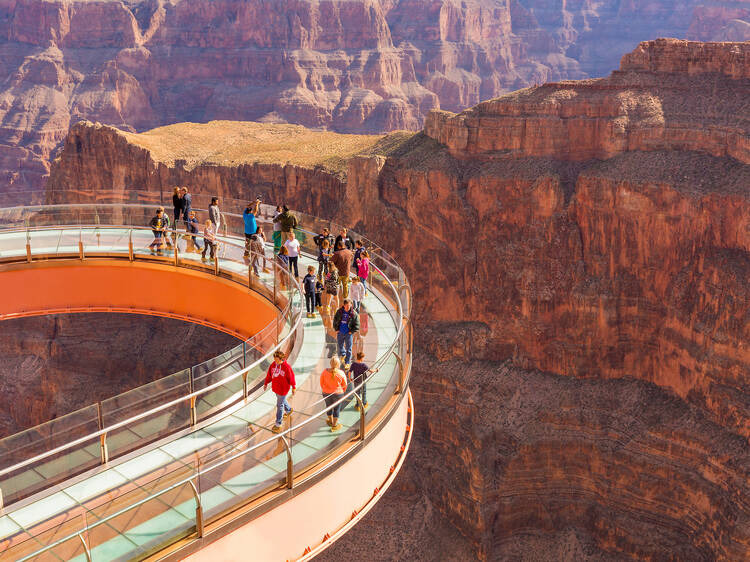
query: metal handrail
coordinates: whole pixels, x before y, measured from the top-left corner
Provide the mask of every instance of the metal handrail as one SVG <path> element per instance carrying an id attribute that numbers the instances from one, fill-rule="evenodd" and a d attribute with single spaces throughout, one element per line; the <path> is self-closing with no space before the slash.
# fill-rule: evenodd
<path id="1" fill-rule="evenodd" d="M 250 365 L 225 378 L 199 390 L 161 405 L 142 413 L 60 446 L 9 467 L 0 470 L 0 477 L 4 476 L 51 456 L 87 442 L 153 415 L 178 404 L 192 399 L 204 394 L 240 377 L 264 361 L 277 349 L 287 342 L 291 336 L 295 335 L 302 317 L 300 312 L 290 332 L 271 349 L 266 355 Z M 86 225 L 85 228 L 123 228 L 112 225 Z M 60 225 L 56 227 L 40 227 L 39 230 L 61 230 L 65 225 Z M 300 293 L 300 287 L 296 280 L 289 276 L 292 282 L 292 287 Z M 133 229 L 151 231 L 149 227 L 127 227 Z M 170 230 L 164 232 L 180 232 Z M 292 307 L 286 306 L 290 311 Z M 30 229 L 20 229 L 25 231 Z"/>

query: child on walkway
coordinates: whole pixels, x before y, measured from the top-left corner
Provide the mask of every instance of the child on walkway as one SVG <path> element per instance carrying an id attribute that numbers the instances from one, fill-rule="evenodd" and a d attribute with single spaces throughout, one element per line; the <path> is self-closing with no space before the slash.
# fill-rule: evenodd
<path id="1" fill-rule="evenodd" d="M 360 255 L 359 259 L 357 260 L 358 276 L 362 282 L 365 296 L 366 295 L 367 289 L 367 279 L 370 273 L 370 263 L 369 254 L 367 250 L 363 250 Z"/>
<path id="2" fill-rule="evenodd" d="M 187 239 L 187 243 L 186 252 L 193 252 L 198 253 L 201 249 L 201 247 L 197 237 L 199 233 L 199 223 L 195 211 L 191 211 L 186 222 L 186 228 L 190 235 Z"/>
<path id="3" fill-rule="evenodd" d="M 205 224 L 204 231 L 204 241 L 205 245 L 202 251 L 202 260 L 206 262 L 206 252 L 210 249 L 210 259 L 213 260 L 215 259 L 216 250 L 216 246 L 215 237 L 216 233 L 215 228 L 211 220 L 207 220 Z"/>
<path id="4" fill-rule="evenodd" d="M 272 429 L 272 433 L 280 433 L 282 428 L 282 418 L 286 419 L 291 415 L 292 409 L 288 403 L 286 397 L 291 387 L 293 397 L 296 392 L 296 384 L 294 372 L 286 361 L 284 352 L 279 350 L 274 353 L 274 360 L 269 367 L 264 384 L 264 392 L 270 382 L 273 391 L 277 396 L 275 425 Z"/>
<path id="5" fill-rule="evenodd" d="M 303 280 L 303 287 L 305 295 L 305 299 L 307 315 L 307 318 L 311 318 L 315 317 L 315 295 L 317 278 L 316 278 L 314 266 L 308 266 L 306 275 Z"/>
<path id="6" fill-rule="evenodd" d="M 332 250 L 330 248 L 330 240 L 326 238 L 322 240 L 319 250 L 318 260 L 319 264 L 318 269 L 318 274 L 321 279 L 323 279 L 325 273 L 329 262 L 333 254 Z"/>
<path id="7" fill-rule="evenodd" d="M 352 298 L 354 310 L 358 313 L 360 312 L 360 306 L 361 302 L 364 298 L 365 292 L 364 286 L 361 282 L 361 278 L 357 277 L 352 278 L 352 284 L 350 288 L 349 298 Z"/>
<path id="8" fill-rule="evenodd" d="M 315 298 L 315 303 L 316 309 L 320 310 L 322 307 L 322 298 L 324 289 L 324 285 L 320 277 L 316 279 Z"/>
<path id="9" fill-rule="evenodd" d="M 334 308 L 338 308 L 338 295 L 340 286 L 338 273 L 330 262 L 327 267 L 327 271 L 324 282 L 326 296 L 325 309 L 328 313 Z M 331 306 L 335 299 L 335 305 Z"/>
<path id="10" fill-rule="evenodd" d="M 287 286 L 288 275 L 284 272 L 289 270 L 289 262 L 288 251 L 285 246 L 281 246 L 276 257 L 277 261 L 276 275 L 277 277 L 277 283 L 280 289 L 285 290 Z"/>
<path id="11" fill-rule="evenodd" d="M 156 210 L 156 215 L 151 219 L 150 224 L 154 238 L 153 242 L 148 246 L 152 254 L 156 253 L 161 254 L 163 246 L 163 237 L 165 225 L 163 209 L 160 207 Z"/>
<path id="12" fill-rule="evenodd" d="M 364 382 L 367 378 L 366 374 L 370 367 L 363 362 L 365 354 L 361 351 L 356 354 L 356 361 L 351 364 L 349 372 L 349 377 L 355 387 Z M 362 384 L 359 394 L 363 405 L 366 409 L 368 406 L 366 395 L 366 384 Z M 355 407 L 359 411 L 359 403 L 358 402 Z"/>

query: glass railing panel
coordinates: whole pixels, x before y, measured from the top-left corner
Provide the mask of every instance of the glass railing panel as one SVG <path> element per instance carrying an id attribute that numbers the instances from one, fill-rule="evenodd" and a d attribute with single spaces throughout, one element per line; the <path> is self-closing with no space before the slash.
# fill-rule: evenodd
<path id="1" fill-rule="evenodd" d="M 197 505 L 192 488 L 186 480 L 195 476 L 195 465 L 185 465 L 157 479 L 149 481 L 131 481 L 129 489 L 115 499 L 86 511 L 87 537 L 92 559 L 96 561 L 129 560 L 145 555 L 195 531 L 195 510 Z"/>
<path id="2" fill-rule="evenodd" d="M 98 431 L 98 412 L 95 404 L 0 440 L 0 467 L 7 468 L 85 436 Z M 86 442 L 83 445 L 43 460 L 4 476 L 0 480 L 0 486 L 6 504 L 31 494 L 66 477 L 98 464 L 99 455 L 91 455 Z"/>
<path id="3" fill-rule="evenodd" d="M 99 253 L 124 253 L 128 251 L 129 232 L 129 228 L 94 227 L 96 228 L 86 228 L 81 230 L 80 238 L 84 248 L 84 254 L 87 255 Z"/>
<path id="4" fill-rule="evenodd" d="M 72 560 L 81 557 L 85 560 L 85 553 L 83 545 L 75 533 L 81 532 L 85 527 L 85 519 L 82 515 L 77 517 L 73 517 L 62 523 L 54 524 L 43 530 L 33 531 L 33 533 L 22 532 L 15 535 L 7 540 L 8 546 L 4 550 L 0 545 L 0 560 L 20 560 L 30 556 L 36 562 L 58 562 L 62 560 Z M 74 536 L 40 554 L 34 554 L 39 550 L 70 535 Z"/>
<path id="5" fill-rule="evenodd" d="M 285 482 L 287 470 L 285 448 L 280 438 L 243 452 L 237 448 L 228 448 L 223 450 L 221 455 L 216 455 L 207 466 L 216 467 L 203 470 L 198 479 L 205 517 L 212 517 L 234 506 L 240 502 L 249 499 L 273 485 L 280 485 Z M 247 443 L 247 447 L 253 447 L 254 443 L 266 440 L 271 436 L 270 432 L 263 430 L 257 432 L 255 437 Z"/>
<path id="6" fill-rule="evenodd" d="M 0 238 L 0 259 L 21 257 L 26 256 L 27 233 L 25 230 L 21 230 L 6 234 Z"/>
<path id="7" fill-rule="evenodd" d="M 196 402 L 196 408 L 198 419 L 202 419 L 211 413 L 215 412 L 220 408 L 225 406 L 241 398 L 243 389 L 243 382 L 241 377 L 236 377 L 201 395 Z M 202 376 L 198 383 L 202 388 L 221 381 L 241 369 L 240 360 L 236 360 L 233 364 L 228 365 L 213 372 Z"/>
<path id="8" fill-rule="evenodd" d="M 101 402 L 103 427 L 109 427 L 186 395 L 190 393 L 190 369 L 185 369 Z M 107 437 L 110 457 L 123 454 L 190 425 L 190 403 L 186 400 L 169 408 L 132 423 L 125 427 L 112 431 Z"/>

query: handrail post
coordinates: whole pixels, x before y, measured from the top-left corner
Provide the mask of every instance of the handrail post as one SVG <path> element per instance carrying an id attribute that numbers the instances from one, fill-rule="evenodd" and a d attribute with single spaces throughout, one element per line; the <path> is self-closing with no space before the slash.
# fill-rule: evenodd
<path id="1" fill-rule="evenodd" d="M 27 227 L 26 236 L 26 250 L 27 262 L 30 263 L 32 262 L 32 257 L 30 241 L 30 232 Z"/>
<path id="2" fill-rule="evenodd" d="M 86 542 L 81 533 L 76 534 L 80 540 L 82 544 L 87 562 L 92 562 L 92 559 L 90 551 Z"/>
<path id="3" fill-rule="evenodd" d="M 132 235 L 132 229 L 129 229 L 128 253 L 129 257 L 129 261 L 134 261 L 134 253 Z"/>
<path id="4" fill-rule="evenodd" d="M 403 392 L 404 380 L 405 373 L 404 370 L 404 366 L 402 358 L 394 351 L 393 353 L 398 363 L 399 367 L 399 380 L 398 385 L 396 390 L 396 394 Z"/>
<path id="5" fill-rule="evenodd" d="M 354 392 L 354 396 L 356 400 L 359 407 L 360 415 L 360 425 L 359 440 L 365 440 L 366 428 L 365 407 L 360 395 L 356 392 Z"/>
<path id="6" fill-rule="evenodd" d="M 109 460 L 108 447 L 107 448 L 106 438 L 107 434 L 106 432 L 100 435 L 100 450 L 101 464 L 107 464 Z"/>
<path id="7" fill-rule="evenodd" d="M 84 248 L 82 240 L 82 229 L 83 228 L 79 229 L 79 257 L 82 261 L 83 260 L 85 259 L 84 252 Z"/>
<path id="8" fill-rule="evenodd" d="M 4 507 L 4 502 L 3 498 L 2 489 L 0 489 L 0 511 L 2 511 Z"/>
<path id="9" fill-rule="evenodd" d="M 244 372 L 242 376 L 243 382 L 243 399 L 247 400 L 248 396 L 248 380 L 247 382 L 248 377 L 248 373 Z M 244 348 L 243 350 L 243 363 L 244 361 Z"/>
<path id="10" fill-rule="evenodd" d="M 193 481 L 191 479 L 189 483 L 193 492 L 196 503 L 196 530 L 199 538 L 202 538 L 204 534 L 204 524 L 203 511 L 201 499 L 197 489 Z"/>
<path id="11" fill-rule="evenodd" d="M 287 469 L 286 486 L 289 490 L 293 488 L 293 460 L 289 443 L 285 436 L 281 435 L 280 438 L 285 448 L 287 456 Z"/>
<path id="12" fill-rule="evenodd" d="M 179 237 L 180 236 L 175 233 L 174 240 L 173 238 L 174 244 L 174 264 L 175 266 L 179 266 L 179 255 L 178 247 Z"/>
<path id="13" fill-rule="evenodd" d="M 191 427 L 196 425 L 197 421 L 196 402 L 196 398 L 197 397 L 193 396 L 190 399 L 190 421 Z"/>
<path id="14" fill-rule="evenodd" d="M 214 274 L 218 276 L 220 271 L 219 264 L 219 259 L 218 250 L 215 251 L 214 266 Z"/>

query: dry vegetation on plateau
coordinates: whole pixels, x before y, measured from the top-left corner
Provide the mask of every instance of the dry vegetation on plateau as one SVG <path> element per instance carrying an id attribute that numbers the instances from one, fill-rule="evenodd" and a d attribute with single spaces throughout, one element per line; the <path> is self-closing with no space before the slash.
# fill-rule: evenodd
<path id="1" fill-rule="evenodd" d="M 154 161 L 172 165 L 177 161 L 184 161 L 185 169 L 191 169 L 200 164 L 236 165 L 248 163 L 286 163 L 313 168 L 320 167 L 335 173 L 343 172 L 348 158 L 358 155 L 386 154 L 413 134 L 404 132 L 375 135 L 340 134 L 326 131 L 313 131 L 297 125 L 276 124 L 230 121 L 213 121 L 204 124 L 192 123 L 182 123 L 161 127 L 141 133 L 121 133 L 131 142 L 148 150 Z"/>

